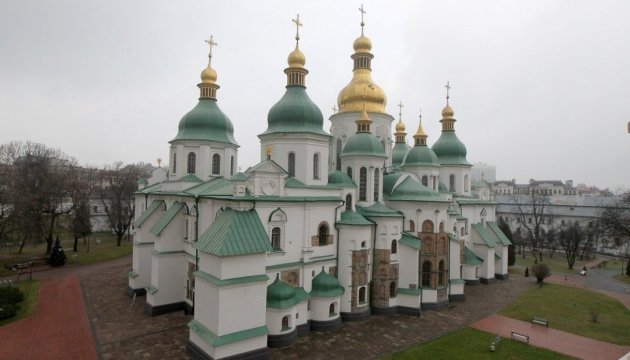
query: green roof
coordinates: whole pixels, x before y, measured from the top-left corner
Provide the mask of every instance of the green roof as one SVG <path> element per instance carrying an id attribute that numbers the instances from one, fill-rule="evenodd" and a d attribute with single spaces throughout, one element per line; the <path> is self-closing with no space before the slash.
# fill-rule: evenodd
<path id="1" fill-rule="evenodd" d="M 138 186 L 139 185 L 146 185 L 148 184 L 148 180 L 146 178 L 142 177 L 137 181 Z"/>
<path id="2" fill-rule="evenodd" d="M 176 180 L 176 181 L 185 182 L 203 182 L 201 179 L 194 174 L 188 174 L 184 176 Z"/>
<path id="3" fill-rule="evenodd" d="M 501 260 L 501 256 L 495 253 L 494 256 L 495 260 Z"/>
<path id="4" fill-rule="evenodd" d="M 496 222 L 492 222 L 488 221 L 487 223 L 494 234 L 502 245 L 506 246 L 513 245 L 510 241 L 505 235 Z"/>
<path id="5" fill-rule="evenodd" d="M 190 111 L 180 120 L 178 128 L 178 134 L 171 142 L 179 140 L 204 140 L 220 142 L 238 146 L 233 135 L 234 129 L 231 121 L 219 108 L 215 99 L 210 99 L 202 98 L 194 108 Z"/>
<path id="6" fill-rule="evenodd" d="M 473 266 L 475 265 L 479 265 L 483 263 L 483 259 L 480 258 L 475 255 L 474 252 L 467 247 L 464 247 L 464 264 Z"/>
<path id="7" fill-rule="evenodd" d="M 440 162 L 436 154 L 432 149 L 425 145 L 416 145 L 408 152 L 402 162 L 402 166 L 427 166 L 440 167 Z"/>
<path id="8" fill-rule="evenodd" d="M 255 210 L 243 211 L 238 211 L 231 208 L 225 208 L 218 216 L 215 220 L 201 236 L 194 247 L 200 251 L 221 257 L 226 256 L 237 256 L 264 253 L 273 251 L 267 234 Z"/>
<path id="9" fill-rule="evenodd" d="M 164 205 L 164 201 L 160 200 L 153 200 L 151 204 L 150 205 L 134 223 L 134 227 L 140 228 L 145 221 L 158 209 L 162 206 Z"/>
<path id="10" fill-rule="evenodd" d="M 176 216 L 184 207 L 185 203 L 175 201 L 162 216 L 150 230 L 150 233 L 158 237 L 162 232 L 170 223 Z"/>
<path id="11" fill-rule="evenodd" d="M 443 130 L 440 136 L 432 148 L 433 151 L 438 158 L 441 165 L 472 165 L 466 160 L 467 151 L 465 146 L 457 137 L 454 130 Z"/>
<path id="12" fill-rule="evenodd" d="M 448 201 L 436 192 L 423 185 L 422 183 L 415 178 L 405 173 L 398 173 L 394 174 L 385 175 L 383 191 L 387 200 L 394 201 Z M 405 178 L 398 182 L 401 176 L 405 176 Z"/>
<path id="13" fill-rule="evenodd" d="M 481 223 L 475 223 L 477 224 L 472 224 L 472 226 L 473 230 L 477 232 L 482 240 L 486 245 L 487 246 L 492 248 L 496 246 L 496 241 L 494 238 Z"/>
<path id="14" fill-rule="evenodd" d="M 347 210 L 340 214 L 340 220 L 336 222 L 336 224 L 345 225 L 373 225 L 374 223 L 361 215 L 351 210 Z"/>
<path id="15" fill-rule="evenodd" d="M 341 157 L 353 155 L 354 156 L 367 156 L 386 157 L 385 151 L 383 146 L 373 134 L 365 132 L 360 132 L 350 137 L 342 150 Z"/>
<path id="16" fill-rule="evenodd" d="M 267 308 L 284 309 L 293 306 L 301 301 L 301 300 L 298 296 L 295 288 L 285 283 L 279 279 L 278 275 L 275 280 L 272 284 L 267 287 L 267 291 L 266 300 Z"/>
<path id="17" fill-rule="evenodd" d="M 409 149 L 406 143 L 400 143 L 396 142 L 392 150 L 392 166 L 396 167 L 401 166 L 406 155 L 409 150 Z"/>
<path id="18" fill-rule="evenodd" d="M 340 284 L 337 278 L 325 272 L 322 266 L 322 271 L 316 276 L 312 280 L 312 289 L 309 295 L 316 297 L 333 297 L 338 296 L 344 293 L 344 288 Z"/>
<path id="19" fill-rule="evenodd" d="M 232 182 L 224 178 L 220 177 L 219 178 L 215 178 L 208 181 L 185 190 L 186 193 L 196 196 L 231 196 L 234 192 Z"/>
<path id="20" fill-rule="evenodd" d="M 246 175 L 241 172 L 239 172 L 234 175 L 234 176 L 229 179 L 232 181 L 246 181 L 249 179 Z"/>
<path id="21" fill-rule="evenodd" d="M 402 213 L 396 210 L 389 208 L 383 204 L 379 202 L 375 202 L 372 206 L 364 207 L 356 206 L 356 210 L 362 215 L 366 217 L 403 217 Z"/>
<path id="22" fill-rule="evenodd" d="M 290 86 L 286 87 L 286 91 L 283 96 L 269 111 L 267 119 L 268 125 L 267 130 L 262 134 L 283 133 L 312 133 L 324 135 L 328 135 L 323 129 L 323 116 L 321 111 L 309 97 L 306 92 L 304 86 Z"/>
<path id="23" fill-rule="evenodd" d="M 246 173 L 254 172 L 267 165 L 268 164 L 270 164 L 277 169 L 277 170 L 282 171 L 286 174 L 288 174 L 285 169 L 284 169 L 278 164 L 275 161 L 268 159 L 248 168 L 245 172 Z"/>
<path id="24" fill-rule="evenodd" d="M 346 174 L 340 171 L 333 171 L 329 173 L 328 178 L 328 184 L 340 185 L 340 186 L 357 188 L 356 187 L 356 185 L 352 179 Z"/>
<path id="25" fill-rule="evenodd" d="M 403 232 L 401 238 L 399 242 L 414 249 L 419 250 L 421 249 L 421 241 L 415 236 L 409 233 L 405 232 Z"/>

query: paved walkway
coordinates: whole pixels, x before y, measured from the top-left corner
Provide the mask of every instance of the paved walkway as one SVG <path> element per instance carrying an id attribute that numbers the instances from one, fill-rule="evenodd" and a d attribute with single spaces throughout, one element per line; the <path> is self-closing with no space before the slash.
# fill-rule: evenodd
<path id="1" fill-rule="evenodd" d="M 38 305 L 33 314 L 28 318 L 0 327 L 0 359 L 7 360 L 41 359 L 54 360 L 64 360 L 71 359 L 84 360 L 97 359 L 97 354 L 86 312 L 78 276 L 74 275 L 69 275 L 62 278 L 45 280 L 40 285 Z"/>
<path id="2" fill-rule="evenodd" d="M 512 331 L 529 336 L 529 343 L 534 346 L 548 349 L 556 352 L 561 353 L 582 359 L 616 360 L 630 352 L 630 347 L 613 344 L 589 338 L 576 335 L 546 327 L 494 314 L 472 324 L 471 327 L 484 331 L 493 333 L 509 339 Z"/>

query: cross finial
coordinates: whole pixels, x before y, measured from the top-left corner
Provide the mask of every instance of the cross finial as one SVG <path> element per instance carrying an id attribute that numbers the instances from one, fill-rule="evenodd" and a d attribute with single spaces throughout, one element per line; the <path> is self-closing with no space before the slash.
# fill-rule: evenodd
<path id="1" fill-rule="evenodd" d="M 358 10 L 360 11 L 361 15 L 361 35 L 363 35 L 363 28 L 365 24 L 364 21 L 364 14 L 366 14 L 366 12 L 363 7 L 363 4 L 361 4 L 361 6 Z"/>
<path id="2" fill-rule="evenodd" d="M 334 104 L 332 108 L 334 114 L 336 114 L 338 109 L 337 108 Z"/>
<path id="3" fill-rule="evenodd" d="M 420 107 L 419 114 L 419 120 L 421 124 L 422 118 L 422 114 L 421 113 L 422 111 Z"/>
<path id="4" fill-rule="evenodd" d="M 402 116 L 402 109 L 404 106 L 402 102 L 401 100 L 397 106 L 399 107 L 399 119 L 401 122 Z"/>
<path id="5" fill-rule="evenodd" d="M 211 62 L 212 54 L 212 50 L 214 46 L 218 46 L 218 43 L 214 42 L 213 37 L 213 35 L 211 35 L 209 39 L 204 41 L 208 44 L 209 48 L 209 56 L 208 54 L 209 59 L 209 63 Z"/>
<path id="6" fill-rule="evenodd" d="M 295 19 L 292 19 L 292 22 L 294 22 L 296 26 L 296 37 L 295 35 L 296 43 L 296 47 L 300 39 L 299 32 L 299 28 L 304 25 L 303 24 L 300 20 L 300 17 L 298 13 Z"/>
<path id="7" fill-rule="evenodd" d="M 449 105 L 450 91 L 451 87 L 450 85 L 450 81 L 447 81 L 447 84 L 445 85 L 446 91 L 446 99 L 447 105 Z"/>

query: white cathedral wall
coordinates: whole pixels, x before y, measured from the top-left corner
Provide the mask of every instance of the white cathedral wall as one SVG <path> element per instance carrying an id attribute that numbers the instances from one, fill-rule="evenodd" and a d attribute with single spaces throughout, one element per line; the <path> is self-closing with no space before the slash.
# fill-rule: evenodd
<path id="1" fill-rule="evenodd" d="M 495 267 L 495 273 L 503 275 L 508 273 L 508 247 L 498 243 L 497 244 L 495 248 L 495 252 L 502 258 L 500 260 L 496 260 Z"/>
<path id="2" fill-rule="evenodd" d="M 231 156 L 234 156 L 234 173 L 238 172 L 236 168 L 238 163 L 236 148 L 222 143 L 207 141 L 200 145 L 198 141 L 179 141 L 175 144 L 171 145 L 169 159 L 170 172 L 169 173 L 170 179 L 178 179 L 188 174 L 187 170 L 188 162 L 188 154 L 192 152 L 196 154 L 195 170 L 194 174 L 202 180 L 207 181 L 211 175 L 216 176 L 216 174 L 211 174 L 213 154 L 220 154 L 220 172 L 218 175 L 229 178 L 231 176 L 230 172 L 231 168 Z M 173 171 L 173 164 L 174 152 L 176 158 L 175 171 Z"/>
<path id="3" fill-rule="evenodd" d="M 397 303 L 396 305 L 409 308 L 418 308 L 421 306 L 420 301 L 420 296 L 416 295 L 402 294 L 399 293 L 397 296 L 396 301 L 397 299 Z M 390 300 L 390 304 L 391 306 L 391 302 Z"/>
<path id="4" fill-rule="evenodd" d="M 270 335 L 278 335 L 282 334 L 289 333 L 294 330 L 297 325 L 295 317 L 296 311 L 296 306 L 292 306 L 284 309 L 267 308 L 266 313 L 266 324 L 268 331 Z M 286 330 L 282 330 L 282 320 L 284 316 L 289 316 L 289 326 Z"/>
<path id="5" fill-rule="evenodd" d="M 495 264 L 494 257 L 494 248 L 487 247 L 487 246 L 474 243 L 472 249 L 479 258 L 483 259 L 483 263 L 479 267 L 478 277 L 486 279 L 492 279 L 495 277 L 495 273 L 494 264 Z"/>
<path id="6" fill-rule="evenodd" d="M 151 266 L 151 285 L 157 287 L 158 291 L 153 294 L 147 293 L 146 300 L 149 305 L 156 306 L 184 301 L 185 296 L 185 284 L 187 269 L 187 262 L 183 253 L 165 254 L 158 254 L 154 252 L 152 255 Z"/>
<path id="7" fill-rule="evenodd" d="M 461 249 L 464 245 L 464 241 L 454 240 L 450 240 L 449 257 L 449 279 L 460 279 L 461 273 L 460 269 L 461 261 L 460 253 Z"/>
<path id="8" fill-rule="evenodd" d="M 329 298 L 319 297 L 314 297 L 310 299 L 311 304 L 310 315 L 311 320 L 320 321 L 329 321 L 337 319 L 340 315 L 339 307 L 340 303 L 340 297 L 333 297 Z M 329 312 L 331 303 L 335 305 L 335 313 L 332 317 Z"/>
<path id="9" fill-rule="evenodd" d="M 450 175 L 455 175 L 455 192 L 465 195 L 471 195 L 471 171 L 470 166 L 455 166 L 443 165 L 439 171 L 440 180 L 443 182 L 447 189 L 451 188 L 450 187 Z"/>
<path id="10" fill-rule="evenodd" d="M 371 245 L 372 225 L 359 226 L 349 225 L 339 225 L 339 236 L 341 240 L 339 245 L 338 264 L 338 279 L 341 285 L 346 291 L 341 295 L 340 304 L 341 308 L 340 311 L 347 313 L 351 312 L 352 284 L 352 252 L 359 250 L 371 250 Z M 372 257 L 370 253 L 368 256 L 368 268 L 371 268 Z M 371 272 L 368 270 L 368 277 L 366 280 L 368 284 L 371 280 Z M 365 247 L 360 246 L 365 242 Z"/>
<path id="11" fill-rule="evenodd" d="M 419 266 L 418 262 L 419 260 L 419 251 L 404 245 L 398 247 L 400 255 L 398 288 L 418 288 L 419 286 L 418 276 Z"/>
<path id="12" fill-rule="evenodd" d="M 265 267 L 266 261 L 265 254 L 257 254 L 245 256 L 235 256 L 219 257 L 204 253 L 200 251 L 199 256 L 199 270 L 212 275 L 219 279 L 229 279 L 254 275 L 265 274 Z"/>
<path id="13" fill-rule="evenodd" d="M 478 266 L 472 266 L 463 264 L 462 269 L 462 278 L 465 280 L 477 280 L 478 278 Z"/>
<path id="14" fill-rule="evenodd" d="M 382 217 L 374 217 L 370 219 L 377 223 L 376 230 L 376 240 L 375 249 L 385 249 L 390 250 L 392 241 L 394 240 L 398 241 L 401 237 L 402 225 L 402 218 Z M 390 259 L 391 261 L 391 254 Z"/>
<path id="15" fill-rule="evenodd" d="M 153 249 L 153 243 L 134 243 L 133 246 L 132 265 L 132 269 L 137 275 L 137 276 L 129 278 L 129 287 L 132 289 L 141 289 L 149 285 L 151 277 L 151 263 L 152 259 L 151 252 Z"/>

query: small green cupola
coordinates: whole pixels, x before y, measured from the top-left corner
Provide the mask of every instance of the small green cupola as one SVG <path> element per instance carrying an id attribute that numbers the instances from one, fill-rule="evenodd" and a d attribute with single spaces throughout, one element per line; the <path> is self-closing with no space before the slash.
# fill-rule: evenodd
<path id="1" fill-rule="evenodd" d="M 409 149 L 406 143 L 406 127 L 402 120 L 402 109 L 403 105 L 401 101 L 398 106 L 399 106 L 399 120 L 395 127 L 396 131 L 394 135 L 395 135 L 395 144 L 392 150 L 392 165 L 395 167 L 402 165 L 404 158 L 409 150 Z"/>
<path id="2" fill-rule="evenodd" d="M 216 92 L 220 86 L 216 83 L 217 77 L 217 72 L 211 67 L 212 49 L 216 44 L 211 37 L 207 42 L 210 47 L 208 66 L 201 72 L 201 83 L 197 84 L 200 90 L 200 95 L 198 104 L 181 119 L 178 126 L 178 134 L 170 143 L 181 140 L 212 141 L 238 146 L 233 134 L 234 132 L 233 124 L 218 106 L 216 96 Z"/>
<path id="3" fill-rule="evenodd" d="M 309 295 L 316 297 L 332 297 L 339 296 L 344 293 L 344 288 L 340 284 L 337 278 L 325 272 L 324 267 L 322 267 L 322 271 L 316 276 L 312 280 L 312 289 Z"/>
<path id="4" fill-rule="evenodd" d="M 467 151 L 466 147 L 458 138 L 455 133 L 454 123 L 456 122 L 453 109 L 449 106 L 449 91 L 450 87 L 447 82 L 447 102 L 446 106 L 442 111 L 442 120 L 439 121 L 442 123 L 442 132 L 440 137 L 433 146 L 432 149 L 437 156 L 441 165 L 472 165 L 466 160 Z"/>
<path id="5" fill-rule="evenodd" d="M 427 166 L 440 167 L 439 159 L 432 149 L 427 146 L 427 141 L 428 136 L 425 132 L 422 125 L 421 116 L 420 119 L 418 129 L 414 137 L 414 146 L 406 155 L 401 166 Z"/>
<path id="6" fill-rule="evenodd" d="M 364 156 L 387 157 L 383 145 L 371 132 L 370 127 L 372 123 L 364 107 L 359 118 L 356 122 L 357 126 L 357 131 L 355 135 L 351 136 L 342 151 L 341 155 L 342 157 L 351 155 L 360 156 Z"/>
<path id="7" fill-rule="evenodd" d="M 267 308 L 284 309 L 292 306 L 298 303 L 300 300 L 294 288 L 280 280 L 278 274 L 276 278 L 272 284 L 267 287 L 267 293 L 266 300 Z"/>
<path id="8" fill-rule="evenodd" d="M 306 92 L 305 77 L 309 71 L 304 67 L 306 60 L 304 55 L 299 48 L 299 28 L 302 24 L 299 20 L 299 16 L 294 21 L 298 30 L 296 34 L 296 48 L 288 55 L 288 66 L 284 71 L 287 76 L 287 80 L 286 91 L 282 98 L 270 109 L 267 117 L 268 129 L 262 134 L 281 133 L 312 133 L 324 135 L 328 135 L 323 129 L 323 116 L 321 111 L 309 97 Z"/>

